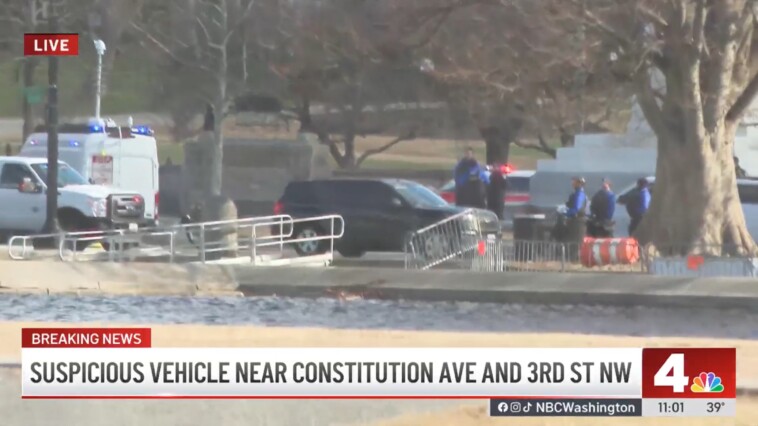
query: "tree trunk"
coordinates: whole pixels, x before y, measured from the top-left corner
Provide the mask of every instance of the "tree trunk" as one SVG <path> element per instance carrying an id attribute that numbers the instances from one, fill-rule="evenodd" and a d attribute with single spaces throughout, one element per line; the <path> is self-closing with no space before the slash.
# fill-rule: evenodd
<path id="1" fill-rule="evenodd" d="M 486 144 L 486 164 L 493 164 L 508 163 L 509 155 L 510 146 L 515 134 L 507 128 L 491 126 L 491 127 L 480 128 L 480 133 Z"/>
<path id="2" fill-rule="evenodd" d="M 209 186 L 209 193 L 215 196 L 219 196 L 222 194 L 223 166 L 223 143 L 222 120 L 217 118 L 213 133 L 213 144 L 210 175 Z"/>
<path id="3" fill-rule="evenodd" d="M 355 140 L 355 135 L 351 134 L 346 134 L 344 142 L 344 149 L 340 159 L 338 161 L 341 168 L 346 169 L 352 169 L 356 168 Z"/>
<path id="4" fill-rule="evenodd" d="M 736 254 L 756 251 L 756 246 L 747 229 L 736 184 L 733 156 L 733 144 L 737 123 L 726 123 L 718 126 L 715 133 L 705 135 L 705 140 L 663 140 L 659 138 L 654 195 L 650 207 L 635 235 L 642 243 L 650 243 L 661 255 L 692 254 Z"/>

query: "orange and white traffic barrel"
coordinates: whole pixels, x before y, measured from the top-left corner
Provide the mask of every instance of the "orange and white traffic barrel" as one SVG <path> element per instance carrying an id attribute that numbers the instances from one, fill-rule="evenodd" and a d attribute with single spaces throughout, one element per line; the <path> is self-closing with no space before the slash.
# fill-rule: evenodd
<path id="1" fill-rule="evenodd" d="M 639 246 L 637 240 L 633 238 L 588 238 L 583 239 L 580 251 L 580 259 L 583 266 L 588 267 L 610 265 L 632 264 L 638 262 L 640 255 Z"/>

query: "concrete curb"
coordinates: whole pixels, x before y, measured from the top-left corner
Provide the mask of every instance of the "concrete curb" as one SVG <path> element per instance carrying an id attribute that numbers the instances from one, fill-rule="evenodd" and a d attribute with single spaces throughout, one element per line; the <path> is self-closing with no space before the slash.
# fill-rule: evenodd
<path id="1" fill-rule="evenodd" d="M 366 298 L 435 301 L 457 301 L 499 303 L 572 304 L 675 307 L 758 310 L 758 281 L 749 279 L 656 277 L 637 274 L 591 273 L 473 273 L 465 271 L 421 271 L 356 268 L 322 269 L 287 268 L 261 268 L 254 269 L 234 268 L 235 279 L 240 283 L 238 290 L 249 296 L 277 295 L 299 297 L 347 296 L 356 295 Z"/>
<path id="2" fill-rule="evenodd" d="M 426 271 L 373 268 L 318 268 L 302 266 L 281 267 L 244 265 L 174 264 L 143 262 L 124 263 L 5 261 L 0 271 L 0 293 L 20 293 L 98 295 L 102 294 L 125 295 L 237 296 L 348 297 L 355 296 L 378 299 L 402 299 L 428 301 L 454 301 L 567 305 L 576 304 L 631 306 L 641 306 L 758 310 L 758 280 L 742 278 L 714 278 L 662 277 L 637 274 L 607 273 L 533 273 L 511 272 L 477 273 L 459 270 L 440 270 Z"/>

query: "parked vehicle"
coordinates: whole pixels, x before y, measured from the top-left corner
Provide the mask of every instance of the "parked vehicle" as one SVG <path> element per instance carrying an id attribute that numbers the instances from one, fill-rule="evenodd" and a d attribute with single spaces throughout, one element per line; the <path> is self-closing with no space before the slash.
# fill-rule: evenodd
<path id="1" fill-rule="evenodd" d="M 409 233 L 466 210 L 450 205 L 429 188 L 412 181 L 392 179 L 329 179 L 322 180 L 290 182 L 283 195 L 274 205 L 274 214 L 288 214 L 295 218 L 311 217 L 332 214 L 341 214 L 345 223 L 344 236 L 335 242 L 335 248 L 345 257 L 359 257 L 368 251 L 393 252 L 402 251 Z M 500 225 L 494 213 L 484 210 L 474 210 L 471 220 L 472 227 L 478 227 L 483 234 L 500 234 Z M 331 233 L 329 221 L 321 224 L 310 222 L 295 226 L 292 235 L 294 239 L 310 238 Z M 324 253 L 328 248 L 329 240 L 294 243 L 298 255 L 310 255 Z M 272 227 L 272 234 L 280 234 L 278 227 Z M 335 233 L 341 232 L 336 228 Z"/>
<path id="2" fill-rule="evenodd" d="M 62 229 L 68 231 L 81 231 L 125 228 L 142 220 L 145 208 L 145 200 L 139 193 L 117 190 L 101 185 L 90 184 L 79 173 L 64 162 L 59 162 L 57 189 L 59 193 L 58 204 L 58 220 Z M 20 232 L 27 233 L 37 233 L 43 230 L 46 219 L 46 193 L 48 189 L 47 170 L 48 165 L 46 159 L 16 156 L 14 157 L 0 157 L 0 206 L 0 229 L 6 233 Z"/>
<path id="3" fill-rule="evenodd" d="M 152 226 L 157 224 L 159 213 L 159 165 L 156 140 L 151 129 L 144 126 L 119 126 L 111 120 L 103 120 L 91 119 L 87 124 L 60 124 L 59 129 L 59 158 L 80 174 L 88 182 L 115 188 L 122 191 L 136 192 L 142 197 L 145 206 L 139 225 Z M 27 138 L 20 152 L 20 156 L 47 158 L 47 136 L 44 126 L 40 126 Z"/>
<path id="4" fill-rule="evenodd" d="M 522 212 L 526 207 L 530 201 L 530 179 L 535 174 L 535 170 L 524 170 L 520 171 L 513 171 L 507 174 L 504 212 L 505 214 L 504 223 L 512 223 L 514 214 Z M 454 180 L 450 180 L 438 190 L 439 195 L 449 203 L 454 205 L 456 201 L 455 196 L 455 184 Z"/>

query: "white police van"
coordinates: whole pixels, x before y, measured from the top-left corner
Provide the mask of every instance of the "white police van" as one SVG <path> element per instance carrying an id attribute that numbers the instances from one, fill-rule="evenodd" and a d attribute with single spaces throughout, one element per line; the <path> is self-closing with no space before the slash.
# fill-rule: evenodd
<path id="1" fill-rule="evenodd" d="M 91 183 L 138 193 L 144 200 L 144 210 L 139 226 L 157 226 L 159 215 L 159 165 L 156 140 L 151 129 L 145 126 L 133 126 L 130 119 L 127 126 L 119 126 L 113 120 L 92 118 L 85 124 L 59 124 L 59 159 L 69 165 Z M 40 126 L 26 139 L 19 156 L 47 158 L 47 134 L 44 126 Z"/>

